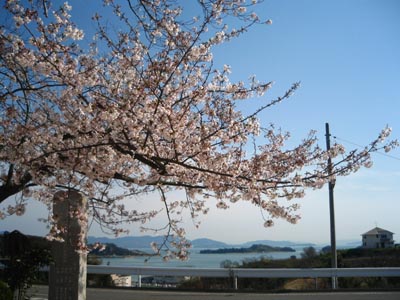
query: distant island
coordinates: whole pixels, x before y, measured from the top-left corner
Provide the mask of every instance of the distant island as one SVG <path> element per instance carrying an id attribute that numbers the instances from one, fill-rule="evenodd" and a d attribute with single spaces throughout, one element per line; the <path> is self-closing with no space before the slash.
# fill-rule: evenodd
<path id="1" fill-rule="evenodd" d="M 90 251 L 89 255 L 91 255 L 101 257 L 117 257 L 136 256 L 150 256 L 155 254 L 150 254 L 142 251 L 136 250 L 131 250 L 120 247 L 112 243 L 104 243 L 105 249 L 101 250 L 97 249 Z"/>
<path id="2" fill-rule="evenodd" d="M 293 252 L 297 251 L 290 247 L 274 247 L 266 245 L 260 244 L 255 244 L 251 246 L 246 248 L 223 248 L 214 250 L 210 249 L 202 250 L 201 249 L 200 254 L 216 254 L 235 253 L 255 253 L 276 252 Z"/>

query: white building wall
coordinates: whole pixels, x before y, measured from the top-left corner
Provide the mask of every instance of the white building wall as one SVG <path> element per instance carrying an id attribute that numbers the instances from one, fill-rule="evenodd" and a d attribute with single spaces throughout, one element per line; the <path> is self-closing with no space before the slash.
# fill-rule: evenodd
<path id="1" fill-rule="evenodd" d="M 121 275 L 111 274 L 111 278 L 115 286 L 126 287 L 131 287 L 132 285 L 132 281 L 131 276 L 125 276 Z"/>
<path id="2" fill-rule="evenodd" d="M 363 248 L 389 248 L 394 246 L 393 239 L 393 234 L 392 234 L 388 232 L 384 233 L 371 235 L 363 235 L 363 239 L 362 240 L 363 244 Z"/>
<path id="3" fill-rule="evenodd" d="M 378 239 L 374 236 L 368 235 L 363 237 L 363 247 L 366 248 L 379 248 L 377 247 Z"/>

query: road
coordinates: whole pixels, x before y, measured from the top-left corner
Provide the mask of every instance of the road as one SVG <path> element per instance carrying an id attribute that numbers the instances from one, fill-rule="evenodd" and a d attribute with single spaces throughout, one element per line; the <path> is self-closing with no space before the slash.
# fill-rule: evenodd
<path id="1" fill-rule="evenodd" d="M 246 293 L 224 292 L 217 293 L 201 292 L 174 291 L 168 290 L 147 290 L 109 289 L 99 289 L 87 288 L 87 300 L 107 300 L 111 299 L 126 300 L 137 300 L 141 299 L 150 300 L 184 300 L 188 299 L 193 300 L 220 300 L 224 299 L 235 300 L 297 300 L 379 300 L 383 299 L 388 300 L 396 300 L 400 299 L 400 291 L 384 292 L 352 292 L 340 291 L 336 292 L 296 293 Z M 31 300 L 47 299 L 47 286 L 35 286 L 30 290 Z"/>

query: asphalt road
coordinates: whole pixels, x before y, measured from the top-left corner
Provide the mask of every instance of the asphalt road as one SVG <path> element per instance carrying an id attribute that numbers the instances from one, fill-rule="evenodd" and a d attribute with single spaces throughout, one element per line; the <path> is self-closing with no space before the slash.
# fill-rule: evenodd
<path id="1" fill-rule="evenodd" d="M 227 292 L 215 293 L 195 292 L 160 290 L 146 290 L 110 289 L 99 289 L 87 288 L 87 300 L 146 300 L 184 300 L 188 299 L 193 300 L 220 300 L 224 299 L 235 300 L 322 300 L 400 300 L 400 291 L 386 292 L 350 292 L 342 291 L 334 292 L 302 293 L 241 293 Z M 47 299 L 47 286 L 35 286 L 30 290 L 31 300 Z"/>

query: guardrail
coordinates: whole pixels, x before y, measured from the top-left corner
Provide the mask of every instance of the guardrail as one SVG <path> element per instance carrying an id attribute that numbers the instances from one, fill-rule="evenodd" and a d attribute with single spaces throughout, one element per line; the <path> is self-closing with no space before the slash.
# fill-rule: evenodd
<path id="1" fill-rule="evenodd" d="M 322 268 L 290 269 L 252 269 L 232 268 L 228 269 L 218 268 L 167 268 L 145 267 L 129 267 L 107 266 L 99 266 L 89 265 L 87 268 L 87 274 L 107 274 L 130 275 L 134 275 L 138 276 L 138 287 L 141 287 L 141 276 L 171 276 L 182 277 L 186 276 L 197 277 L 212 277 L 233 278 L 234 289 L 238 289 L 237 278 L 304 278 L 361 277 L 400 277 L 400 267 L 386 268 Z"/>
<path id="2" fill-rule="evenodd" d="M 102 274 L 133 275 L 138 276 L 138 287 L 142 287 L 141 280 L 142 276 L 152 276 L 185 277 L 185 276 L 196 277 L 229 278 L 233 278 L 233 288 L 238 290 L 238 278 L 316 278 L 363 277 L 400 277 L 400 267 L 384 268 L 306 268 L 302 269 L 286 268 L 275 269 L 259 268 L 254 269 L 236 268 L 183 268 L 133 267 L 111 266 L 87 265 L 87 274 Z M 43 267 L 41 271 L 48 271 L 48 267 Z M 5 268 L 0 263 L 0 269 Z"/>

